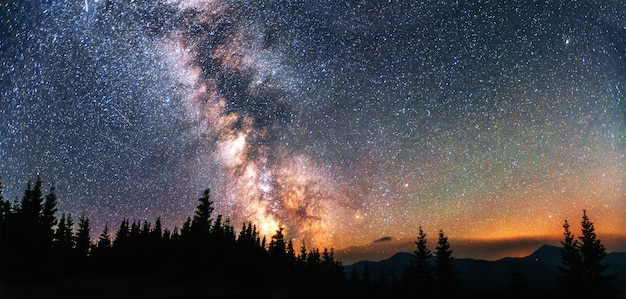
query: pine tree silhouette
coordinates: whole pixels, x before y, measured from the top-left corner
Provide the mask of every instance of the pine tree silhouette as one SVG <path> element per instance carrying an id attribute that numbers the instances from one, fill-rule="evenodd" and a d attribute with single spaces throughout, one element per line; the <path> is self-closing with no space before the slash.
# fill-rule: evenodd
<path id="1" fill-rule="evenodd" d="M 56 268 L 58 268 L 59 272 L 66 275 L 73 271 L 75 254 L 74 248 L 75 244 L 75 236 L 73 232 L 73 221 L 70 213 L 62 215 L 61 219 L 58 222 L 58 226 L 54 238 L 54 243 L 53 243 L 55 254 L 53 257 L 54 261 L 52 261 Z"/>
<path id="2" fill-rule="evenodd" d="M 2 182 L 0 180 L 0 270 L 0 280 L 3 281 L 10 279 L 17 275 L 10 270 L 15 269 L 21 254 L 18 253 L 20 245 L 17 226 L 18 222 L 17 212 L 19 211 L 19 207 L 17 203 L 11 204 L 9 200 L 5 200 L 2 194 L 3 188 Z"/>
<path id="3" fill-rule="evenodd" d="M 1 179 L 0 182 L 0 235 L 0 243 L 2 240 L 1 238 L 5 236 L 3 233 L 7 228 L 9 218 L 12 213 L 11 209 L 11 205 L 9 201 L 4 199 L 2 192 L 3 192 L 3 185 Z"/>
<path id="4" fill-rule="evenodd" d="M 283 227 L 279 227 L 274 235 L 272 235 L 268 248 L 268 252 L 270 261 L 270 270 L 271 276 L 274 279 L 272 280 L 281 279 L 290 283 L 292 282 L 291 279 L 290 272 L 292 265 L 289 265 L 289 262 L 286 251 L 287 247 L 285 242 L 283 233 L 284 229 Z M 278 292 L 278 289 L 273 290 Z"/>
<path id="5" fill-rule="evenodd" d="M 78 229 L 76 236 L 76 249 L 77 255 L 79 259 L 79 262 L 83 261 L 88 255 L 91 247 L 90 230 L 90 221 L 88 217 L 83 215 L 79 218 Z"/>
<path id="6" fill-rule="evenodd" d="M 62 255 L 66 256 L 70 254 L 75 245 L 75 238 L 73 232 L 73 222 L 71 214 L 62 214 L 62 216 L 58 222 L 58 226 L 54 238 L 54 246 Z"/>
<path id="7" fill-rule="evenodd" d="M 50 247 L 55 234 L 53 227 L 57 224 L 55 214 L 57 211 L 57 207 L 58 201 L 55 192 L 55 187 L 53 186 L 46 197 L 41 210 L 41 220 L 42 231 L 43 237 L 47 243 L 45 246 Z"/>
<path id="8" fill-rule="evenodd" d="M 584 257 L 583 262 L 583 267 L 585 270 L 584 275 L 586 279 L 596 280 L 602 277 L 602 273 L 608 268 L 608 265 L 603 265 L 601 262 L 604 258 L 606 254 L 605 248 L 597 238 L 594 226 L 584 211 L 582 223 L 582 236 L 578 237 L 580 241 L 579 245 L 582 256 Z"/>
<path id="9" fill-rule="evenodd" d="M 39 222 L 39 216 L 42 206 L 43 201 L 41 189 L 42 187 L 42 182 L 40 177 L 38 177 L 34 187 L 33 188 L 32 183 L 30 180 L 27 185 L 27 189 L 25 190 L 20 209 L 20 213 L 22 217 L 26 220 L 31 220 L 29 229 L 34 233 L 36 230 L 36 226 Z"/>
<path id="10" fill-rule="evenodd" d="M 129 223 L 129 219 L 122 220 L 113 240 L 107 223 L 94 245 L 90 238 L 90 220 L 83 214 L 78 221 L 78 231 L 74 233 L 72 216 L 68 213 L 61 213 L 61 218 L 57 220 L 54 215 L 57 203 L 54 187 L 44 200 L 41 194 L 41 178 L 35 184 L 29 183 L 21 203 L 12 205 L 3 199 L 0 185 L 0 230 L 1 236 L 0 251 L 0 288 L 4 289 L 7 281 L 27 281 L 35 286 L 37 277 L 44 279 L 57 272 L 60 283 L 66 284 L 79 276 L 87 281 L 91 279 L 108 281 L 113 276 L 122 274 L 129 277 L 128 282 L 115 287 L 131 295 L 144 295 L 132 289 L 132 281 L 137 279 L 159 290 L 166 277 L 175 277 L 167 283 L 193 285 L 205 296 L 208 289 L 214 286 L 244 288 L 257 294 L 290 295 L 300 287 L 308 293 L 321 297 L 331 295 L 343 285 L 345 279 L 341 263 L 334 258 L 334 250 L 325 248 L 322 253 L 316 248 L 307 251 L 304 242 L 297 257 L 291 240 L 286 241 L 283 228 L 279 228 L 266 248 L 265 236 L 261 236 L 256 226 L 250 223 L 243 225 L 237 236 L 228 219 L 219 214 L 213 224 L 211 217 L 213 209 L 206 189 L 193 217 L 188 217 L 181 234 L 176 226 L 172 232 L 162 227 L 160 218 L 153 224 L 146 220 Z M 45 251 L 27 250 L 29 244 L 48 244 L 49 255 L 40 255 Z M 270 291 L 265 287 L 278 279 L 285 284 Z M 63 296 L 69 285 L 63 285 L 54 293 Z M 50 223 L 55 223 L 53 234 L 49 235 Z M 91 293 L 81 289 L 76 292 L 86 296 Z M 16 271 L 25 265 L 31 266 L 22 272 Z M 240 276 L 240 284 L 229 278 Z M 259 272 L 272 274 L 258 276 Z M 52 259 L 43 263 L 48 256 Z M 8 262 L 7 256 L 13 257 Z"/>
<path id="11" fill-rule="evenodd" d="M 203 191 L 203 196 L 199 200 L 200 203 L 197 207 L 191 223 L 191 230 L 193 234 L 195 239 L 203 243 L 202 245 L 206 246 L 211 229 L 212 224 L 212 220 L 211 216 L 214 209 L 213 207 L 213 203 L 210 199 L 210 188 Z"/>
<path id="12" fill-rule="evenodd" d="M 562 261 L 558 268 L 561 273 L 561 276 L 559 282 L 563 293 L 567 296 L 571 296 L 580 293 L 581 283 L 583 279 L 582 256 L 579 250 L 579 244 L 569 229 L 570 225 L 566 219 L 563 226 L 564 230 L 564 239 L 561 243 L 563 247 L 561 250 L 561 255 Z"/>
<path id="13" fill-rule="evenodd" d="M 151 229 L 151 224 L 146 220 L 144 220 L 140 230 L 140 236 L 142 240 L 149 238 L 152 228 Z"/>
<path id="14" fill-rule="evenodd" d="M 306 245 L 304 240 L 303 240 L 299 253 L 296 259 L 296 264 L 300 270 L 301 268 L 303 271 L 306 265 L 307 254 L 307 250 Z"/>
<path id="15" fill-rule="evenodd" d="M 41 190 L 42 184 L 41 178 L 38 177 L 34 187 L 30 181 L 28 182 L 27 189 L 24 194 L 18 214 L 19 220 L 18 226 L 21 231 L 20 234 L 23 236 L 29 236 L 26 238 L 22 238 L 22 248 L 19 249 L 26 255 L 30 255 L 30 258 L 26 257 L 28 261 L 32 261 L 38 264 L 34 259 L 36 259 L 41 256 L 42 250 L 45 250 L 49 242 L 42 233 L 40 216 L 40 212 L 42 208 L 43 199 Z"/>
<path id="16" fill-rule="evenodd" d="M 129 220 L 127 219 L 123 219 L 117 232 L 113 243 L 113 248 L 114 248 L 121 251 L 128 250 L 129 245 L 130 241 L 129 239 L 130 237 L 130 233 Z"/>
<path id="17" fill-rule="evenodd" d="M 93 271 L 100 274 L 105 274 L 110 275 L 118 270 L 116 266 L 120 265 L 122 263 L 115 262 L 114 252 L 112 249 L 112 242 L 108 226 L 106 223 L 103 230 L 100 234 L 91 251 L 90 257 L 92 261 L 93 267 Z"/>
<path id="18" fill-rule="evenodd" d="M 279 261 L 283 261 L 286 256 L 286 246 L 283 233 L 284 229 L 283 227 L 279 227 L 275 234 L 271 238 L 269 245 L 268 252 L 275 260 Z"/>
<path id="19" fill-rule="evenodd" d="M 294 265 L 295 264 L 296 254 L 294 249 L 292 240 L 290 238 L 286 246 L 286 252 L 287 262 L 292 265 Z"/>
<path id="20" fill-rule="evenodd" d="M 334 254 L 334 250 L 332 248 L 329 250 L 325 247 L 322 253 L 322 262 L 320 266 L 321 269 L 319 277 L 322 284 L 327 286 L 332 289 L 338 289 L 345 281 L 345 275 L 343 271 L 342 262 L 335 260 Z"/>
<path id="21" fill-rule="evenodd" d="M 604 272 L 609 268 L 609 264 L 603 264 L 602 261 L 606 255 L 606 250 L 597 237 L 593 222 L 590 221 L 584 209 L 581 224 L 581 229 L 582 235 L 576 240 L 569 230 L 569 225 L 566 219 L 564 226 L 564 241 L 561 242 L 563 246 L 561 251 L 562 261 L 559 270 L 561 272 L 560 283 L 561 291 L 565 297 L 584 298 L 615 298 L 619 297 L 619 292 L 612 282 L 616 275 L 604 275 Z"/>
<path id="22" fill-rule="evenodd" d="M 456 268 L 454 258 L 452 255 L 452 251 L 449 244 L 448 239 L 444 234 L 443 230 L 440 230 L 439 235 L 438 241 L 435 254 L 436 258 L 435 276 L 437 281 L 440 286 L 445 286 L 449 288 L 456 288 Z"/>
<path id="23" fill-rule="evenodd" d="M 139 240 L 141 236 L 141 222 L 136 220 L 134 220 L 132 224 L 131 224 L 129 236 L 129 242 L 133 244 L 136 244 Z"/>
<path id="24" fill-rule="evenodd" d="M 191 218 L 188 216 L 182 227 L 181 232 L 181 236 L 185 238 L 190 238 L 191 232 Z"/>
<path id="25" fill-rule="evenodd" d="M 109 231 L 108 224 L 105 224 L 105 226 L 102 232 L 99 236 L 98 241 L 96 246 L 98 250 L 107 250 L 111 248 L 111 244 L 112 244 Z"/>
<path id="26" fill-rule="evenodd" d="M 155 223 L 155 226 L 152 232 L 151 233 L 151 238 L 153 241 L 153 245 L 155 242 L 159 242 L 163 237 L 163 231 L 160 217 L 158 217 Z"/>
<path id="27" fill-rule="evenodd" d="M 4 256 L 7 254 L 9 239 L 9 233 L 11 230 L 9 227 L 10 219 L 13 215 L 12 209 L 11 205 L 9 201 L 4 199 L 2 192 L 3 192 L 3 185 L 0 179 L 0 256 Z M 6 259 L 0 259 L 0 267 L 7 269 L 2 263 Z"/>
<path id="28" fill-rule="evenodd" d="M 307 257 L 307 266 L 315 265 L 320 263 L 321 261 L 321 256 L 318 249 L 316 248 L 313 249 L 308 252 Z"/>
<path id="29" fill-rule="evenodd" d="M 408 292 L 411 293 L 416 290 L 423 294 L 428 295 L 432 289 L 433 275 L 433 268 L 431 262 L 433 255 L 431 251 L 427 247 L 427 242 L 426 235 L 421 226 L 418 228 L 418 237 L 415 242 L 416 248 L 413 252 L 410 264 L 404 271 L 403 279 L 404 283 L 408 288 Z"/>
<path id="30" fill-rule="evenodd" d="M 38 176 L 34 186 L 29 181 L 20 205 L 16 212 L 16 217 L 15 228 L 11 242 L 15 246 L 13 252 L 14 258 L 22 263 L 21 267 L 14 269 L 17 276 L 28 275 L 31 273 L 37 273 L 43 275 L 47 275 L 43 272 L 48 272 L 52 271 L 49 264 L 52 251 L 53 234 L 51 234 L 52 227 L 49 222 L 49 218 L 44 219 L 44 200 L 42 192 L 42 179 Z"/>
<path id="31" fill-rule="evenodd" d="M 606 255 L 606 249 L 599 239 L 597 239 L 593 222 L 590 221 L 585 210 L 583 213 L 583 218 L 581 222 L 581 229 L 582 235 L 578 237 L 580 253 L 582 256 L 583 281 L 584 293 L 590 296 L 599 296 L 603 297 L 616 296 L 616 292 L 611 282 L 616 277 L 613 275 L 607 276 L 603 273 L 609 268 L 609 264 L 603 264 L 602 261 Z"/>

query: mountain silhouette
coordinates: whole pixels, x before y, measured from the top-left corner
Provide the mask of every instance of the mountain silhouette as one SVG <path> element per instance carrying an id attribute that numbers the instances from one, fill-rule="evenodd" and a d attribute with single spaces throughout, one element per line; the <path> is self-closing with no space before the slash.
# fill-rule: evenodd
<path id="1" fill-rule="evenodd" d="M 361 274 L 366 264 L 369 268 L 370 272 L 373 277 L 379 277 L 382 273 L 388 277 L 393 277 L 400 278 L 403 272 L 405 267 L 410 263 L 411 257 L 411 253 L 400 252 L 387 259 L 380 261 L 370 261 L 368 260 L 360 261 L 350 265 L 344 266 L 344 272 L 348 275 L 351 273 L 352 269 L 356 269 Z"/>
<path id="2" fill-rule="evenodd" d="M 477 289 L 503 289 L 510 285 L 512 278 L 512 273 L 516 267 L 521 270 L 528 284 L 536 288 L 547 289 L 553 289 L 557 287 L 557 279 L 559 275 L 557 266 L 561 263 L 561 248 L 549 245 L 543 245 L 528 256 L 519 258 L 508 257 L 495 261 L 490 261 L 467 258 L 459 258 L 455 259 L 458 276 L 462 283 Z M 373 277 L 378 277 L 382 274 L 388 277 L 395 277 L 400 278 L 404 269 L 411 262 L 411 253 L 400 252 L 385 260 L 377 261 L 362 261 L 349 265 L 344 266 L 344 273 L 350 273 L 355 269 L 360 273 L 367 264 Z M 618 286 L 626 286 L 626 251 L 617 253 L 608 253 L 603 262 L 612 265 L 606 273 L 618 275 L 614 282 Z"/>
<path id="3" fill-rule="evenodd" d="M 554 262 L 558 263 L 561 257 L 561 248 L 549 245 L 543 245 L 535 251 L 530 255 L 526 257 L 522 258 L 523 259 L 537 261 Z"/>

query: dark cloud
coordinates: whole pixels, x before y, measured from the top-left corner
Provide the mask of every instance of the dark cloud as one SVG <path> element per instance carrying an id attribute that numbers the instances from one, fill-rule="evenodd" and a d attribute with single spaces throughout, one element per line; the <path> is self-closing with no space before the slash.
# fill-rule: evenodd
<path id="1" fill-rule="evenodd" d="M 373 243 L 378 243 L 389 242 L 393 240 L 391 236 L 387 236 L 380 238 L 373 241 Z"/>

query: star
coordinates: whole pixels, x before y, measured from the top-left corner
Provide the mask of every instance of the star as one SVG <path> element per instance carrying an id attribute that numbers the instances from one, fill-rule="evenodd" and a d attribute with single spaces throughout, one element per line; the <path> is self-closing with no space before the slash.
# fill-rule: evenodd
<path id="1" fill-rule="evenodd" d="M 0 173 L 6 198 L 20 198 L 27 181 L 38 174 L 56 187 L 61 211 L 90 216 L 96 234 L 108 223 L 112 229 L 125 218 L 153 220 L 160 216 L 164 227 L 181 227 L 187 216 L 192 214 L 203 189 L 211 188 L 216 210 L 237 227 L 244 221 L 252 221 L 268 236 L 281 224 L 288 237 L 302 239 L 313 246 L 342 248 L 371 242 L 384 236 L 411 239 L 420 225 L 433 234 L 442 229 L 455 238 L 491 240 L 556 234 L 563 220 L 578 216 L 584 208 L 603 222 L 600 233 L 620 235 L 625 224 L 623 94 L 626 70 L 623 27 L 615 19 L 621 5 L 585 3 L 563 12 L 554 2 L 533 5 L 506 1 L 487 3 L 410 2 L 366 3 L 355 6 L 329 1 L 247 3 L 215 1 L 56 1 L 3 3 L 0 24 Z"/>

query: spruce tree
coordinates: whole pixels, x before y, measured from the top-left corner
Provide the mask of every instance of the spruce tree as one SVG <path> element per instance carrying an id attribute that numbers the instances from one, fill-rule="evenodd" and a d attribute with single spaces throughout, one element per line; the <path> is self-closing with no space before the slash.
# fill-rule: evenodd
<path id="1" fill-rule="evenodd" d="M 561 250 L 562 261 L 559 270 L 561 272 L 560 285 L 563 295 L 567 297 L 588 298 L 611 298 L 619 296 L 616 287 L 611 283 L 615 276 L 602 274 L 609 268 L 609 265 L 601 263 L 606 254 L 606 250 L 597 237 L 593 223 L 589 219 L 584 210 L 581 225 L 581 230 L 582 234 L 576 241 L 569 229 L 569 225 L 566 220 L 564 226 L 564 241 L 561 242 L 563 246 Z"/>
<path id="2" fill-rule="evenodd" d="M 94 264 L 95 269 L 100 269 L 96 271 L 104 273 L 111 272 L 114 270 L 119 270 L 119 268 L 110 266 L 114 262 L 111 250 L 112 243 L 109 231 L 108 224 L 106 224 L 102 232 L 99 236 L 94 248 L 93 247 L 91 258 Z"/>
<path id="3" fill-rule="evenodd" d="M 154 242 L 160 242 L 163 237 L 163 231 L 161 222 L 160 217 L 158 217 L 155 223 L 155 226 L 151 233 Z"/>
<path id="4" fill-rule="evenodd" d="M 342 263 L 334 258 L 334 249 L 330 249 L 324 248 L 322 253 L 321 276 L 322 281 L 326 285 L 331 286 L 335 288 L 339 287 L 345 280 L 345 274 L 343 270 Z"/>
<path id="5" fill-rule="evenodd" d="M 77 235 L 76 236 L 76 251 L 79 259 L 84 259 L 89 254 L 89 250 L 91 246 L 90 233 L 90 224 L 89 218 L 84 215 L 82 215 L 79 219 Z"/>
<path id="6" fill-rule="evenodd" d="M 602 259 L 604 259 L 606 252 L 604 245 L 602 245 L 595 232 L 594 224 L 589 219 L 584 210 L 583 218 L 581 225 L 582 236 L 579 237 L 580 243 L 580 250 L 583 257 L 583 267 L 585 270 L 585 278 L 595 280 L 601 278 L 602 274 L 609 266 L 601 263 Z"/>
<path id="7" fill-rule="evenodd" d="M 38 176 L 34 186 L 31 181 L 29 181 L 16 216 L 16 225 L 13 232 L 14 236 L 13 242 L 14 246 L 14 258 L 23 262 L 21 269 L 16 269 L 18 276 L 32 272 L 47 271 L 52 269 L 45 269 L 48 266 L 49 254 L 51 250 L 51 240 L 47 231 L 44 227 L 41 217 L 43 203 L 41 178 Z"/>
<path id="8" fill-rule="evenodd" d="M 431 265 L 432 253 L 427 246 L 426 234 L 420 225 L 418 232 L 418 237 L 415 243 L 416 247 L 412 255 L 410 265 L 405 269 L 404 278 L 405 284 L 411 289 L 424 289 L 428 290 L 431 286 L 431 283 L 433 279 L 433 269 Z"/>
<path id="9" fill-rule="evenodd" d="M 73 232 L 73 226 L 74 224 L 70 214 L 62 214 L 61 218 L 58 222 L 57 231 L 56 229 L 54 244 L 55 242 L 55 248 L 63 255 L 67 256 L 72 249 L 74 248 L 75 240 Z"/>
<path id="10" fill-rule="evenodd" d="M 211 228 L 212 220 L 211 215 L 214 209 L 213 207 L 213 203 L 210 199 L 210 189 L 205 189 L 202 197 L 198 201 L 201 203 L 197 206 L 191 225 L 191 229 L 198 238 L 204 238 L 208 236 L 210 232 Z"/>
<path id="11" fill-rule="evenodd" d="M 123 250 L 127 250 L 129 242 L 130 234 L 129 220 L 127 219 L 123 219 L 117 232 L 113 243 L 113 247 L 116 249 Z"/>
<path id="12" fill-rule="evenodd" d="M 66 226 L 66 213 L 62 214 L 60 219 L 59 219 L 55 235 L 55 247 L 61 247 L 58 244 L 62 243 L 63 239 L 63 235 L 65 234 Z"/>
<path id="13" fill-rule="evenodd" d="M 225 240 L 229 242 L 231 245 L 235 243 L 236 239 L 236 233 L 234 227 L 231 223 L 229 218 L 225 218 L 227 219 L 224 221 L 223 230 L 223 235 Z"/>
<path id="14" fill-rule="evenodd" d="M 325 264 L 332 264 L 335 262 L 334 259 L 334 251 L 331 249 L 330 251 L 326 248 L 325 247 L 322 253 L 322 262 Z"/>
<path id="15" fill-rule="evenodd" d="M 12 250 L 16 249 L 13 241 L 12 234 L 14 231 L 12 228 L 12 223 L 14 214 L 11 205 L 8 200 L 4 200 L 2 193 L 3 186 L 0 179 L 0 269 L 4 269 L 4 271 L 0 270 L 0 281 L 6 279 L 11 271 L 8 270 L 13 268 L 12 266 L 13 260 L 9 261 L 7 257 L 13 256 Z"/>
<path id="16" fill-rule="evenodd" d="M 38 250 L 41 251 L 47 244 L 46 236 L 42 235 L 40 214 L 42 209 L 43 199 L 41 190 L 42 184 L 41 178 L 39 176 L 33 188 L 31 180 L 28 183 L 27 188 L 24 193 L 20 207 L 19 214 L 19 229 L 24 236 L 22 236 L 26 251 Z"/>
<path id="17" fill-rule="evenodd" d="M 181 236 L 184 238 L 189 238 L 191 234 L 191 218 L 188 216 L 182 227 L 181 232 Z"/>
<path id="18" fill-rule="evenodd" d="M 578 293 L 578 289 L 581 288 L 581 283 L 583 278 L 582 257 L 578 247 L 578 242 L 569 229 L 570 225 L 566 219 L 563 225 L 564 231 L 564 239 L 561 243 L 563 247 L 561 250 L 561 255 L 562 261 L 558 268 L 561 273 L 561 276 L 559 282 L 563 293 L 568 296 Z"/>
<path id="19" fill-rule="evenodd" d="M 436 278 L 440 286 L 445 286 L 452 287 L 456 285 L 456 269 L 454 259 L 452 256 L 452 251 L 449 244 L 448 239 L 444 234 L 443 230 L 440 230 L 439 234 L 438 243 L 436 250 Z"/>
<path id="20" fill-rule="evenodd" d="M 131 227 L 129 237 L 130 241 L 134 243 L 138 242 L 139 239 L 141 235 L 141 221 L 135 219 L 131 225 Z"/>
<path id="21" fill-rule="evenodd" d="M 308 267 L 312 267 L 320 263 L 321 261 L 321 256 L 319 250 L 320 249 L 315 248 L 311 250 L 310 250 L 307 255 L 307 265 Z"/>
<path id="22" fill-rule="evenodd" d="M 239 247 L 243 250 L 248 251 L 258 246 L 257 238 L 256 229 L 253 230 L 253 227 L 251 223 L 244 223 L 241 231 L 240 232 L 236 242 Z"/>
<path id="23" fill-rule="evenodd" d="M 286 254 L 286 245 L 283 233 L 284 229 L 283 227 L 279 227 L 275 234 L 271 237 L 271 241 L 270 241 L 268 250 L 270 255 L 275 261 L 280 262 L 285 262 Z"/>
<path id="24" fill-rule="evenodd" d="M 305 241 L 303 240 L 300 250 L 295 262 L 299 270 L 300 268 L 303 272 L 306 266 L 307 253 L 307 249 L 305 243 Z"/>
<path id="25" fill-rule="evenodd" d="M 296 259 L 296 255 L 292 240 L 290 239 L 287 244 L 286 249 L 286 255 L 288 260 L 290 264 L 294 264 Z"/>
<path id="26" fill-rule="evenodd" d="M 237 238 L 237 242 L 239 243 L 243 242 L 244 239 L 248 240 L 249 239 L 249 235 L 246 223 L 244 222 Z"/>
<path id="27" fill-rule="evenodd" d="M 0 182 L 0 255 L 5 252 L 4 248 L 8 246 L 7 243 L 9 243 L 9 234 L 11 230 L 9 229 L 10 223 L 13 217 L 14 213 L 12 206 L 9 201 L 4 199 L 2 193 L 3 187 L 1 179 Z"/>
<path id="28" fill-rule="evenodd" d="M 41 228 L 43 237 L 47 243 L 46 247 L 50 247 L 52 243 L 55 233 L 53 228 L 57 223 L 56 217 L 57 207 L 58 201 L 55 192 L 55 188 L 53 185 L 50 190 L 43 203 L 41 211 L 40 220 Z"/>
<path id="29" fill-rule="evenodd" d="M 111 246 L 111 240 L 108 225 L 106 223 L 103 231 L 100 235 L 98 239 L 98 241 L 96 245 L 98 250 L 100 251 L 104 250 L 108 250 Z"/>
<path id="30" fill-rule="evenodd" d="M 150 234 L 152 229 L 151 228 L 151 224 L 146 220 L 144 220 L 140 230 L 140 236 L 144 239 L 148 238 L 148 237 Z"/>
<path id="31" fill-rule="evenodd" d="M 58 264 L 54 267 L 59 269 L 61 273 L 70 273 L 73 269 L 73 263 L 75 260 L 74 248 L 75 244 L 75 237 L 73 231 L 73 222 L 71 214 L 62 214 L 61 218 L 58 222 L 58 226 L 55 234 L 53 246 L 55 254 L 53 262 Z"/>
<path id="32" fill-rule="evenodd" d="M 38 177 L 34 187 L 33 188 L 31 180 L 27 183 L 27 188 L 24 193 L 20 208 L 20 212 L 23 218 L 31 223 L 31 227 L 39 223 L 40 223 L 39 217 L 42 206 L 43 200 L 41 188 L 42 188 L 42 182 L 40 177 Z M 34 230 L 34 227 L 30 228 Z"/>
<path id="33" fill-rule="evenodd" d="M 599 239 L 597 239 L 593 222 L 590 221 L 585 210 L 583 213 L 583 218 L 581 224 L 581 229 L 582 235 L 578 237 L 580 253 L 582 255 L 583 285 L 588 295 L 604 297 L 610 295 L 614 292 L 614 286 L 610 283 L 616 276 L 605 276 L 604 272 L 609 268 L 609 264 L 603 264 L 602 261 L 606 255 L 606 249 Z"/>

